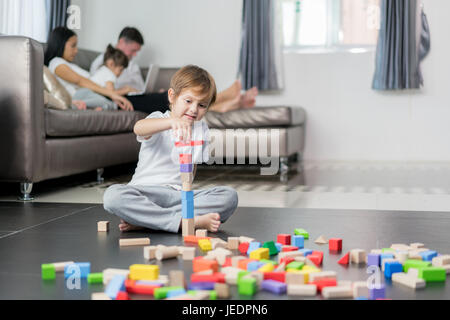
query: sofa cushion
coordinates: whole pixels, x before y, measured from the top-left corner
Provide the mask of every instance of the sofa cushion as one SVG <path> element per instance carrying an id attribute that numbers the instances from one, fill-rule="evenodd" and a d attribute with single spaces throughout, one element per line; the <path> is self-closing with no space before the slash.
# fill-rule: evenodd
<path id="1" fill-rule="evenodd" d="M 107 135 L 119 133 L 132 132 L 136 122 L 146 117 L 146 113 L 136 112 L 114 111 L 99 111 L 101 112 L 91 111 L 67 110 L 66 111 L 46 109 L 46 135 L 49 137 L 77 137 L 95 135 Z"/>
<path id="2" fill-rule="evenodd" d="M 225 128 L 251 128 L 274 127 L 286 127 L 299 125 L 303 125 L 306 118 L 306 114 L 304 109 L 300 107 L 274 106 L 276 107 L 257 107 L 250 109 L 242 109 L 225 113 L 209 112 L 206 114 L 205 119 L 210 128 L 224 129 Z"/>

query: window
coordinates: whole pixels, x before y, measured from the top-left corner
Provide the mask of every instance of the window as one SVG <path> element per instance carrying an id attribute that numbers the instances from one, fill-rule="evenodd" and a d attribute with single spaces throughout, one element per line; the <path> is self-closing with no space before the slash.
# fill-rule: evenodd
<path id="1" fill-rule="evenodd" d="M 281 16 L 284 46 L 288 48 L 354 48 L 375 46 L 377 42 L 380 22 L 380 0 L 280 0 L 279 13 Z"/>

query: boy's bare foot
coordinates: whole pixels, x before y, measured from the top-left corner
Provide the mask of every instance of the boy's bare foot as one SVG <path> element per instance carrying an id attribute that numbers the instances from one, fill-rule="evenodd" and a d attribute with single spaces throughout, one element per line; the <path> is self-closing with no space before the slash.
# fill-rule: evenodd
<path id="1" fill-rule="evenodd" d="M 241 95 L 240 102 L 240 107 L 243 108 L 252 108 L 255 106 L 256 102 L 256 98 L 259 93 L 257 87 L 253 87 L 253 88 L 247 91 L 243 94 Z"/>
<path id="2" fill-rule="evenodd" d="M 217 232 L 219 228 L 221 223 L 220 220 L 220 215 L 217 213 L 211 213 L 204 215 L 200 216 L 196 216 L 194 219 L 196 229 L 206 229 L 211 232 Z"/>
<path id="3" fill-rule="evenodd" d="M 120 225 L 119 223 L 119 228 L 121 232 L 125 232 L 136 231 L 142 230 L 146 229 L 143 227 L 135 226 L 130 224 L 123 220 L 122 219 Z"/>

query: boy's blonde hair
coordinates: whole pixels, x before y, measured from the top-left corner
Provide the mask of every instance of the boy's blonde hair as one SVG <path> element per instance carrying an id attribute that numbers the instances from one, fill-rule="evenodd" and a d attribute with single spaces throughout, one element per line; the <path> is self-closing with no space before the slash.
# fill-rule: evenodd
<path id="1" fill-rule="evenodd" d="M 171 80 L 170 87 L 174 90 L 175 98 L 178 98 L 184 89 L 201 88 L 198 93 L 206 96 L 206 100 L 209 101 L 209 106 L 215 103 L 217 95 L 217 90 L 215 81 L 213 77 L 205 70 L 195 65 L 188 65 L 178 70 L 174 75 Z"/>

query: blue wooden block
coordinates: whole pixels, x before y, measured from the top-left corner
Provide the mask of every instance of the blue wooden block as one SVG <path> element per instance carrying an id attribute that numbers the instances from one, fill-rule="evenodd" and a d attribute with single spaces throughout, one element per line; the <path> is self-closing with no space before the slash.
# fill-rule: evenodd
<path id="1" fill-rule="evenodd" d="M 369 288 L 369 298 L 370 300 L 383 299 L 385 298 L 385 285 L 383 284 L 381 284 L 379 288 L 375 287 L 373 288 Z"/>
<path id="2" fill-rule="evenodd" d="M 422 258 L 423 261 L 433 261 L 431 260 L 435 257 L 437 257 L 438 253 L 435 251 L 429 250 L 429 251 L 420 252 L 419 254 Z"/>
<path id="3" fill-rule="evenodd" d="M 167 292 L 167 298 L 175 297 L 178 296 L 183 295 L 187 293 L 186 290 L 182 289 L 178 289 L 180 290 L 171 290 Z"/>
<path id="4" fill-rule="evenodd" d="M 375 266 L 380 266 L 380 261 L 381 255 L 379 254 L 370 253 L 367 257 L 368 259 L 367 265 L 370 266 L 374 265 Z"/>
<path id="5" fill-rule="evenodd" d="M 363 296 L 359 296 L 361 297 L 358 297 L 354 300 L 368 300 L 368 298 Z"/>
<path id="6" fill-rule="evenodd" d="M 284 294 L 287 292 L 287 285 L 284 283 L 278 281 L 272 280 L 263 280 L 261 283 L 261 288 L 266 291 L 279 295 Z"/>
<path id="7" fill-rule="evenodd" d="M 299 249 L 303 249 L 304 247 L 304 236 L 300 235 L 293 235 L 291 238 L 291 245 L 298 247 Z"/>
<path id="8" fill-rule="evenodd" d="M 256 271 L 264 265 L 264 263 L 258 261 L 254 261 L 247 264 L 247 271 Z"/>
<path id="9" fill-rule="evenodd" d="M 193 219 L 194 217 L 194 201 L 186 200 L 182 200 L 182 218 L 185 219 Z"/>
<path id="10" fill-rule="evenodd" d="M 66 265 L 64 271 L 64 275 L 65 279 L 69 278 L 71 276 L 78 274 L 78 270 L 80 278 L 87 278 L 90 273 L 90 264 L 89 262 L 85 262 L 83 263 L 77 263 Z"/>
<path id="11" fill-rule="evenodd" d="M 194 192 L 192 191 L 181 191 L 181 199 L 183 200 L 194 201 Z"/>
<path id="12" fill-rule="evenodd" d="M 277 242 L 276 244 L 275 242 L 276 249 L 277 247 L 278 252 L 281 252 L 282 248 L 282 244 Z"/>
<path id="13" fill-rule="evenodd" d="M 180 164 L 180 172 L 183 173 L 189 173 L 193 171 L 193 165 L 191 164 Z"/>
<path id="14" fill-rule="evenodd" d="M 256 241 L 249 243 L 249 247 L 247 251 L 247 255 L 248 255 L 253 251 L 257 249 L 261 248 L 261 243 L 259 242 L 254 242 Z"/>
<path id="15" fill-rule="evenodd" d="M 394 254 L 390 253 L 383 253 L 381 254 L 380 255 L 380 265 L 381 265 L 384 259 L 392 259 L 394 258 Z"/>
<path id="16" fill-rule="evenodd" d="M 312 254 L 313 250 L 309 249 L 302 249 L 298 251 L 302 252 L 304 257 L 308 257 L 307 256 Z"/>
<path id="17" fill-rule="evenodd" d="M 188 290 L 214 290 L 215 284 L 215 282 L 193 282 L 188 285 Z"/>
<path id="18" fill-rule="evenodd" d="M 392 274 L 394 273 L 403 272 L 403 267 L 401 263 L 396 261 L 389 261 L 387 262 L 386 262 L 384 267 L 385 269 L 384 273 L 386 278 L 392 278 Z"/>
<path id="19" fill-rule="evenodd" d="M 106 287 L 105 292 L 106 295 L 112 299 L 116 299 L 117 295 L 120 291 L 126 291 L 125 288 L 125 284 L 126 276 L 122 275 L 116 275 L 111 279 Z"/>

